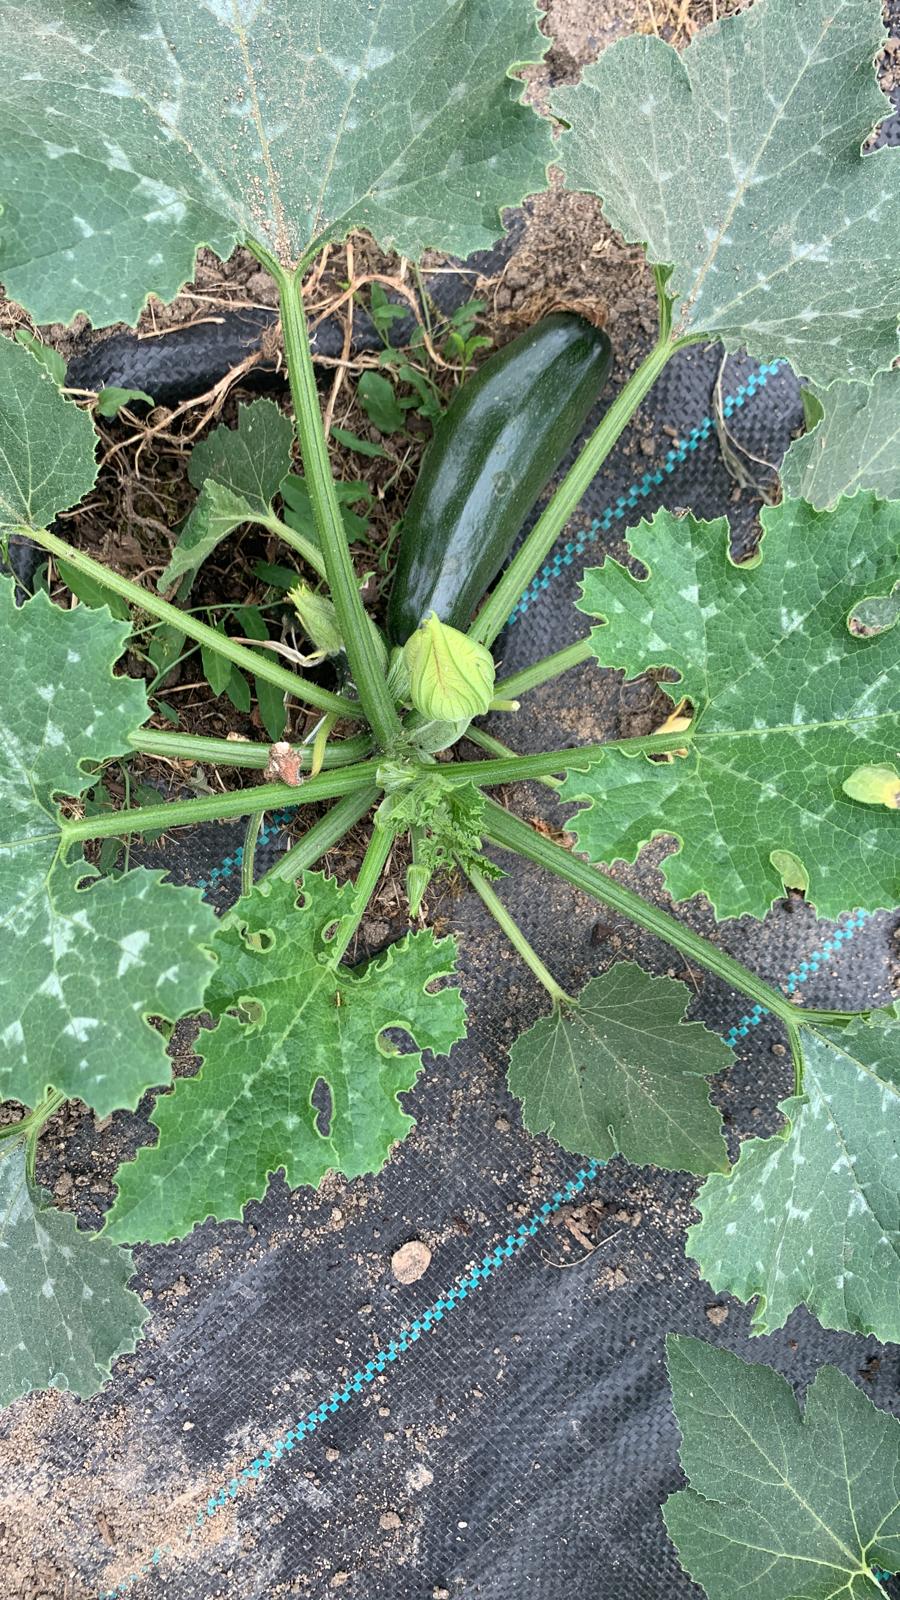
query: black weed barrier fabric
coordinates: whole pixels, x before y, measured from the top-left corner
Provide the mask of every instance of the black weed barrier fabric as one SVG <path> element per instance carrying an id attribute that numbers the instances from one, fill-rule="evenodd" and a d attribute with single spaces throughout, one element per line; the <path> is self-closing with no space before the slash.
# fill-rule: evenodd
<path id="1" fill-rule="evenodd" d="M 506 1050 L 517 1032 L 546 1009 L 545 997 L 471 896 L 445 897 L 437 910 L 459 934 L 470 1037 L 423 1077 L 407 1102 L 418 1124 L 379 1176 L 290 1193 L 279 1177 L 242 1223 L 205 1224 L 180 1244 L 137 1250 L 138 1284 L 151 1312 L 147 1338 L 91 1402 L 57 1398 L 32 1421 L 34 1453 L 18 1452 L 30 1402 L 19 1402 L 2 1420 L 22 1487 L 40 1515 L 33 1587 L 3 1592 L 73 1597 L 133 1592 L 200 1600 L 286 1596 L 350 1600 L 569 1600 L 686 1600 L 701 1594 L 682 1571 L 663 1529 L 659 1505 L 682 1481 L 663 1361 L 665 1332 L 690 1332 L 783 1372 L 801 1394 L 821 1364 L 836 1363 L 882 1408 L 900 1410 L 897 1349 L 823 1330 L 801 1309 L 780 1334 L 750 1340 L 748 1310 L 709 1291 L 683 1253 L 697 1180 L 614 1161 L 584 1181 L 578 1159 L 525 1132 L 505 1084 Z M 625 956 L 687 979 L 697 990 L 693 1013 L 727 1034 L 743 1012 L 740 999 L 665 947 L 524 865 L 502 887 L 511 911 L 568 990 Z M 722 353 L 695 349 L 675 360 L 641 415 L 659 443 L 650 470 L 697 437 L 639 507 L 690 505 L 700 515 L 730 514 L 739 546 L 752 540 L 759 497 L 746 489 L 736 501 L 710 418 Z M 587 621 L 572 608 L 581 566 L 621 548 L 623 529 L 639 517 L 629 498 L 636 461 L 624 439 L 561 542 L 559 569 L 501 641 L 502 665 L 510 670 L 583 633 Z M 532 695 L 515 733 L 530 744 L 607 738 L 633 726 L 649 692 L 585 667 Z M 677 912 L 772 980 L 783 980 L 835 931 L 797 900 L 777 905 L 763 925 L 748 920 L 716 926 L 701 904 Z M 772 1133 L 791 1077 L 777 1028 L 764 1021 L 738 1040 L 738 1064 L 715 1092 L 730 1136 Z M 815 1005 L 860 1006 L 889 1000 L 892 916 L 864 918 L 802 991 Z M 729 428 L 747 456 L 776 463 L 800 417 L 798 385 L 780 368 L 734 409 Z M 148 857 L 181 880 L 203 881 L 222 907 L 237 893 L 238 828 L 209 826 Z M 416 1283 L 400 1284 L 391 1268 L 394 1252 L 414 1239 L 427 1247 L 431 1262 Z M 624 878 L 664 904 L 657 864 L 667 845 L 659 840 Z M 508 796 L 523 815 L 565 820 L 546 790 L 528 784 Z M 90 1121 L 65 1154 L 76 1180 L 95 1165 Z M 729 359 L 722 394 L 745 391 L 756 368 Z M 122 1119 L 129 1148 L 149 1138 L 145 1121 Z M 275 1444 L 312 1412 L 318 1415 L 288 1452 Z M 378 947 L 401 932 L 401 906 L 375 935 Z M 596 533 L 584 555 L 566 564 L 565 551 L 587 531 Z M 261 854 L 261 867 L 285 842 L 277 830 Z"/>
<path id="2" fill-rule="evenodd" d="M 525 1133 L 504 1076 L 512 1038 L 546 1009 L 546 998 L 472 896 L 446 895 L 437 911 L 458 934 L 470 1035 L 405 1098 L 417 1126 L 378 1176 L 291 1193 L 279 1177 L 242 1223 L 204 1224 L 179 1244 L 137 1250 L 137 1285 L 151 1311 L 145 1340 L 98 1397 L 17 1402 L 0 1420 L 10 1468 L 36 1531 L 31 1568 L 4 1576 L 2 1594 L 70 1600 L 130 1592 L 195 1600 L 296 1596 L 348 1600 L 690 1600 L 702 1593 L 684 1574 L 662 1526 L 660 1502 L 683 1482 L 662 1356 L 667 1331 L 691 1333 L 783 1372 L 800 1395 L 823 1363 L 837 1364 L 877 1405 L 900 1413 L 899 1352 L 869 1339 L 826 1332 L 802 1309 L 779 1334 L 751 1340 L 748 1310 L 708 1289 L 683 1251 L 698 1180 L 614 1161 L 585 1179 L 579 1159 Z M 653 455 L 635 451 L 632 429 L 594 483 L 545 574 L 501 642 L 502 667 L 510 672 L 587 631 L 573 605 L 580 571 L 609 552 L 622 556 L 625 529 L 660 505 L 731 519 L 737 551 L 752 547 L 761 497 L 726 471 L 713 418 L 719 376 L 731 449 L 754 484 L 765 486 L 802 417 L 798 386 L 786 367 L 770 370 L 697 347 L 673 360 L 637 419 Z M 675 953 L 523 864 L 502 886 L 510 910 L 565 988 L 575 989 L 625 955 L 692 983 L 695 1015 L 728 1035 L 745 1010 L 738 997 Z M 622 735 L 649 707 L 649 690 L 584 667 L 530 695 L 514 732 L 497 718 L 497 732 L 533 749 Z M 835 929 L 795 899 L 775 907 L 763 925 L 747 920 L 717 926 L 701 903 L 676 912 L 776 984 L 822 948 Z M 778 1028 L 765 1020 L 738 1038 L 738 1063 L 715 1091 L 730 1138 L 773 1133 L 792 1083 Z M 811 1004 L 856 1007 L 889 1001 L 894 916 L 864 918 L 802 987 Z M 239 828 L 207 826 L 146 857 L 181 881 L 204 882 L 222 908 L 236 896 Z M 87 1119 L 65 1149 L 65 1168 L 75 1180 L 97 1168 L 97 1143 L 126 1156 L 151 1136 L 138 1116 L 101 1135 Z M 658 840 L 622 878 L 665 905 L 657 864 L 667 844 Z M 561 825 L 566 815 L 538 785 L 507 794 L 520 814 Z M 431 1262 L 415 1283 L 399 1283 L 391 1259 L 410 1240 L 426 1245 Z M 402 931 L 401 906 L 375 933 L 377 949 Z M 161 389 L 118 366 L 100 379 Z M 261 868 L 287 841 L 277 830 L 258 856 Z M 291 1430 L 303 1434 L 288 1452 L 275 1444 Z"/>

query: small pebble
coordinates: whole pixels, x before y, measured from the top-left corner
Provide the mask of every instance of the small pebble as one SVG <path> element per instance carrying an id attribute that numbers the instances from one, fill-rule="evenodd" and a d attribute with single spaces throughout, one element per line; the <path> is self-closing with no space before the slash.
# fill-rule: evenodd
<path id="1" fill-rule="evenodd" d="M 387 1511 L 380 1516 L 379 1521 L 379 1526 L 386 1531 L 394 1531 L 400 1528 L 402 1524 L 400 1516 L 394 1511 Z"/>
<path id="2" fill-rule="evenodd" d="M 391 1258 L 391 1270 L 396 1280 L 403 1284 L 413 1283 L 423 1276 L 431 1262 L 432 1254 L 428 1246 L 419 1240 L 411 1240 L 394 1252 Z"/>

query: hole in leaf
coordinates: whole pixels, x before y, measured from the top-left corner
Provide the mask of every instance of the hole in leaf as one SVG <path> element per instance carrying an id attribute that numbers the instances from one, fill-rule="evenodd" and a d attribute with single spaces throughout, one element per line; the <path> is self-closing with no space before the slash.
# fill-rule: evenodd
<path id="1" fill-rule="evenodd" d="M 331 1089 L 326 1080 L 320 1076 L 314 1084 L 310 1098 L 310 1102 L 316 1112 L 315 1123 L 316 1131 L 324 1138 L 329 1137 L 334 1109 L 334 1104 Z"/>
<path id="2" fill-rule="evenodd" d="M 409 1054 L 416 1049 L 416 1043 L 407 1026 L 402 1022 L 398 1021 L 383 1028 L 378 1034 L 375 1041 L 379 1053 L 387 1057 Z"/>
<path id="3" fill-rule="evenodd" d="M 329 942 L 335 938 L 342 920 L 338 918 L 326 924 L 322 931 L 322 941 Z"/>
<path id="4" fill-rule="evenodd" d="M 851 610 L 847 619 L 847 626 L 850 633 L 857 637 L 872 637 L 887 631 L 894 627 L 900 617 L 900 580 L 889 595 L 867 597 L 858 602 Z"/>
<path id="5" fill-rule="evenodd" d="M 267 952 L 275 946 L 275 938 L 272 932 L 267 929 L 252 930 L 245 924 L 241 931 L 241 937 L 247 949 L 260 952 Z"/>
<path id="6" fill-rule="evenodd" d="M 249 1026 L 259 1026 L 265 1019 L 265 1008 L 260 1002 L 250 997 L 242 997 L 233 1009 L 233 1014 L 240 1023 Z"/>
<path id="7" fill-rule="evenodd" d="M 802 861 L 792 852 L 785 850 L 773 850 L 768 858 L 781 879 L 785 894 L 789 898 L 793 892 L 804 897 L 809 889 L 809 874 Z"/>

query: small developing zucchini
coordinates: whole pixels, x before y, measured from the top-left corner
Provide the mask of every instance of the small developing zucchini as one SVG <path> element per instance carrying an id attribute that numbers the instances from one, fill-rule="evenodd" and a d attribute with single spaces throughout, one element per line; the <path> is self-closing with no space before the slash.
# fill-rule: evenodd
<path id="1" fill-rule="evenodd" d="M 609 375 L 613 356 L 607 335 L 578 316 L 563 312 L 550 315 L 496 353 L 458 390 L 429 443 L 405 516 L 386 622 L 391 642 L 402 645 L 431 610 L 443 621 L 464 631 L 483 595 L 503 565 L 529 511 L 573 443 Z"/>

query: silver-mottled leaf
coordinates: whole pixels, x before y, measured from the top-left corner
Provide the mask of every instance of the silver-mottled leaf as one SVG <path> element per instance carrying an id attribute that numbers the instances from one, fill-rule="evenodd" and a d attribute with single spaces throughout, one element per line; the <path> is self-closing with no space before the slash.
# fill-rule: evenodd
<path id="1" fill-rule="evenodd" d="M 569 825 L 593 861 L 631 860 L 654 835 L 671 832 L 681 843 L 662 865 L 669 891 L 679 901 L 704 891 L 722 918 L 749 913 L 762 918 L 783 886 L 771 856 L 788 850 L 808 873 L 810 898 L 825 917 L 861 904 L 869 910 L 894 905 L 900 877 L 896 812 L 882 814 L 853 800 L 841 786 L 857 768 L 893 759 L 900 731 L 900 658 L 892 632 L 854 633 L 847 621 L 862 598 L 889 594 L 899 571 L 900 505 L 860 493 L 826 514 L 795 501 L 762 510 L 763 539 L 758 559 L 736 567 L 728 557 L 728 522 L 703 523 L 661 512 L 629 533 L 630 549 L 651 571 L 639 580 L 614 561 L 586 572 L 581 609 L 606 620 L 590 637 L 602 665 L 622 669 L 630 679 L 645 669 L 672 668 L 680 680 L 666 692 L 692 702 L 694 713 L 687 753 L 664 764 L 611 751 L 584 774 L 570 770 L 562 798 L 592 801 Z"/>
<path id="2" fill-rule="evenodd" d="M 715 1291 L 732 1293 L 745 1302 L 758 1296 L 752 1326 L 757 1334 L 778 1330 L 798 1304 L 806 1304 L 822 1324 L 900 1343 L 900 1029 L 895 1019 L 880 1018 L 841 1029 L 802 1029 L 803 1093 L 782 1103 L 788 1126 L 773 1138 L 747 1140 L 730 1177 L 711 1176 L 694 1202 L 704 1219 L 688 1231 L 688 1249 Z"/>
<path id="3" fill-rule="evenodd" d="M 37 529 L 46 528 L 60 512 L 76 505 L 93 486 L 98 470 L 94 455 L 96 436 L 89 415 L 61 397 L 57 384 L 27 348 L 0 335 L 0 532 L 22 524 Z"/>
<path id="4" fill-rule="evenodd" d="M 34 1105 L 49 1084 L 104 1114 L 117 1107 L 134 1106 L 146 1087 L 167 1081 L 172 1074 L 162 1036 L 148 1025 L 149 1016 L 177 1017 L 199 1006 L 212 968 L 207 947 L 217 922 L 197 890 L 161 883 L 161 874 L 140 869 L 82 888 L 95 872 L 86 862 L 60 862 L 57 795 L 79 796 L 96 781 L 81 764 L 129 752 L 129 736 L 148 715 L 144 685 L 112 671 L 130 630 L 102 608 L 59 609 L 42 592 L 17 609 L 10 580 L 0 579 L 0 960 L 0 1095 Z"/>
<path id="5" fill-rule="evenodd" d="M 421 1067 L 421 1048 L 444 1054 L 465 1034 L 465 1009 L 457 987 L 431 987 L 455 968 L 456 948 L 452 938 L 436 939 L 428 928 L 410 934 L 356 972 L 329 959 L 329 933 L 353 905 L 354 887 L 313 872 L 303 878 L 301 904 L 294 883 L 276 882 L 258 887 L 239 901 L 220 927 L 215 948 L 219 959 L 205 1001 L 219 1021 L 214 1031 L 201 1033 L 197 1045 L 203 1064 L 197 1076 L 180 1079 L 172 1093 L 158 1099 L 151 1118 L 161 1132 L 158 1142 L 118 1169 L 118 1195 L 106 1224 L 114 1239 L 162 1241 L 184 1234 L 206 1217 L 238 1218 L 247 1200 L 263 1198 L 271 1173 L 282 1167 L 289 1185 L 318 1185 L 329 1168 L 350 1177 L 378 1170 L 414 1124 L 397 1097 L 413 1087 Z M 406 1034 L 419 1048 L 402 1053 L 384 1034 L 393 1028 Z"/>
<path id="6" fill-rule="evenodd" d="M 33 1389 L 62 1388 L 87 1397 L 106 1381 L 113 1359 L 135 1347 L 148 1314 L 138 1295 L 125 1287 L 133 1270 L 130 1251 L 78 1228 L 74 1216 L 43 1203 L 27 1182 L 24 1140 L 11 1135 L 0 1142 L 0 1407 Z"/>
<path id="7" fill-rule="evenodd" d="M 781 483 L 786 497 L 803 499 L 819 509 L 832 508 L 842 496 L 852 496 L 860 490 L 871 490 L 883 499 L 900 499 L 900 369 L 878 374 L 871 384 L 841 382 L 812 391 L 823 415 L 813 428 L 790 445 L 781 467 Z"/>
<path id="8" fill-rule="evenodd" d="M 756 0 L 752 7 L 699 33 L 682 55 L 656 36 L 630 37 L 609 47 L 576 86 L 559 88 L 552 96 L 553 109 L 572 125 L 559 151 L 569 187 L 598 193 L 610 220 L 631 241 L 646 244 L 652 262 L 673 268 L 668 290 L 676 297 L 675 332 L 710 334 L 765 359 L 787 357 L 803 375 L 823 383 L 846 378 L 866 380 L 889 365 L 898 352 L 900 151 L 884 147 L 863 157 L 860 146 L 890 107 L 877 88 L 872 59 L 884 40 L 880 0 Z"/>
<path id="9" fill-rule="evenodd" d="M 28 6 L 4 0 L 0 7 L 4 44 L 0 83 L 0 189 L 4 204 L 0 273 L 8 291 L 42 321 L 65 320 L 84 309 L 96 324 L 136 319 L 148 291 L 168 300 L 192 273 L 196 247 L 204 242 L 224 258 L 240 239 L 256 238 L 284 262 L 294 262 L 315 241 L 367 227 L 384 245 L 414 256 L 430 245 L 463 255 L 495 241 L 501 209 L 542 186 L 552 147 L 549 125 L 520 103 L 521 85 L 508 78 L 509 65 L 535 59 L 543 49 L 532 0 L 189 0 L 33 0 Z"/>

